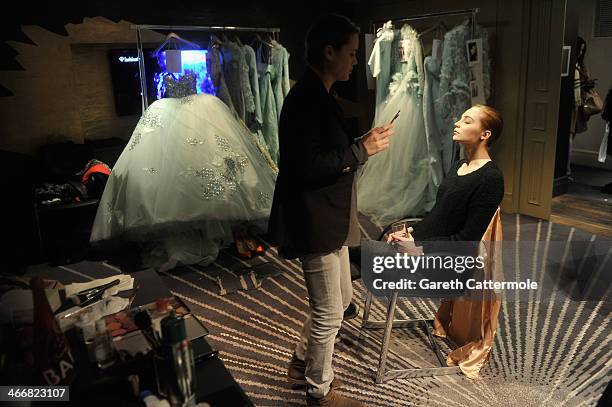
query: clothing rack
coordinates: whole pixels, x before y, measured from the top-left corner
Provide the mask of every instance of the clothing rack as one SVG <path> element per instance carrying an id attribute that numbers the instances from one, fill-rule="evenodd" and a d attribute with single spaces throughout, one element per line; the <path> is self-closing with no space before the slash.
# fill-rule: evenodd
<path id="1" fill-rule="evenodd" d="M 143 115 L 148 105 L 148 101 L 146 79 L 146 74 L 144 62 L 144 55 L 143 51 L 141 30 L 157 30 L 180 31 L 191 31 L 216 32 L 242 32 L 265 33 L 271 33 L 275 40 L 279 41 L 280 28 L 274 27 L 270 28 L 260 27 L 221 26 L 192 26 L 170 25 L 158 25 L 140 24 L 138 25 L 131 25 L 130 28 L 136 30 L 140 80 L 141 85 L 142 107 Z"/>
<path id="2" fill-rule="evenodd" d="M 476 18 L 476 14 L 480 12 L 480 8 L 472 8 L 468 9 L 451 11 L 438 12 L 425 14 L 406 17 L 395 19 L 389 19 L 377 21 L 372 23 L 372 33 L 376 34 L 377 25 L 381 25 L 390 20 L 397 23 L 418 20 L 435 18 L 449 16 L 463 15 L 467 14 L 471 15 L 471 25 L 472 35 L 473 37 L 475 32 Z"/>
<path id="3" fill-rule="evenodd" d="M 185 26 L 163 25 L 131 25 L 131 29 L 147 29 L 154 30 L 158 29 L 169 30 L 192 31 L 230 31 L 253 32 L 273 32 L 275 33 L 280 32 L 280 28 L 247 27 L 227 26 Z"/>

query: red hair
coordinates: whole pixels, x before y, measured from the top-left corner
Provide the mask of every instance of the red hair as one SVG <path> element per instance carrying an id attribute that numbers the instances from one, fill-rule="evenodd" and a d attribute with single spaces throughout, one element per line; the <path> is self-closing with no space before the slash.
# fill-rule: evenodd
<path id="1" fill-rule="evenodd" d="M 487 141 L 487 146 L 490 146 L 501 137 L 502 132 L 503 128 L 503 120 L 500 112 L 494 108 L 486 105 L 481 104 L 477 104 L 473 106 L 479 109 L 483 114 L 481 121 L 483 129 L 491 132 L 491 136 Z"/>

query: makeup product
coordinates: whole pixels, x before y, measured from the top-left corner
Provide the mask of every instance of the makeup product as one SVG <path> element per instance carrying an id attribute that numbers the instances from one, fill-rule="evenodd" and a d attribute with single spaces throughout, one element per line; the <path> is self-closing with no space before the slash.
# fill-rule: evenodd
<path id="1" fill-rule="evenodd" d="M 145 309 L 137 312 L 134 316 L 134 322 L 139 329 L 140 329 L 147 340 L 151 345 L 153 349 L 157 349 L 161 345 L 159 339 L 157 335 L 152 327 L 152 321 L 148 311 Z"/>
<path id="2" fill-rule="evenodd" d="M 107 368 L 115 363 L 115 351 L 112 338 L 106 327 L 106 323 L 104 318 L 98 319 L 95 324 L 96 328 L 96 333 L 93 340 L 93 347 L 95 359 L 99 367 L 103 369 Z"/>
<path id="3" fill-rule="evenodd" d="M 399 117 L 400 113 L 401 110 L 398 110 L 398 111 L 395 115 L 391 120 L 389 124 L 391 124 Z"/>
<path id="4" fill-rule="evenodd" d="M 191 406 L 195 405 L 195 364 L 193 352 L 191 344 L 186 338 L 186 333 L 185 324 L 183 318 L 177 316 L 173 310 L 171 313 L 161 321 L 163 344 L 163 353 L 162 357 L 166 359 L 168 370 L 173 374 L 164 376 L 167 381 L 164 386 L 166 394 L 172 405 L 187 406 Z"/>
<path id="5" fill-rule="evenodd" d="M 82 307 L 84 307 L 102 298 L 103 295 L 106 290 L 120 283 L 120 279 L 116 279 L 106 284 L 89 289 L 81 291 L 70 297 L 70 299 L 73 303 L 75 305 Z"/>

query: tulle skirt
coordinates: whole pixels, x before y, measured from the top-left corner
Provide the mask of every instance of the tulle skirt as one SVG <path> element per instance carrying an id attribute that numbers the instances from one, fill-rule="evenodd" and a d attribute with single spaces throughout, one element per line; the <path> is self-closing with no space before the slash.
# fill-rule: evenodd
<path id="1" fill-rule="evenodd" d="M 274 165 L 256 136 L 237 120 L 223 102 L 214 96 L 203 94 L 178 99 L 170 98 L 158 100 L 149 107 L 137 125 L 130 140 L 113 169 L 100 202 L 90 240 L 95 245 L 114 244 L 126 241 L 136 242 L 142 246 L 145 264 L 167 270 L 177 264 L 210 263 L 216 258 L 220 247 L 232 240 L 232 228 L 242 222 L 253 222 L 265 229 L 270 210 L 276 175 Z"/>
<path id="2" fill-rule="evenodd" d="M 434 203 L 428 185 L 431 178 L 422 108 L 419 98 L 414 92 L 408 90 L 395 92 L 377 112 L 374 123 L 375 127 L 389 123 L 398 110 L 402 110 L 395 122 L 394 133 L 391 139 L 389 148 L 369 158 L 358 174 L 357 189 L 359 210 L 383 225 L 405 217 L 421 216 L 432 208 Z"/>

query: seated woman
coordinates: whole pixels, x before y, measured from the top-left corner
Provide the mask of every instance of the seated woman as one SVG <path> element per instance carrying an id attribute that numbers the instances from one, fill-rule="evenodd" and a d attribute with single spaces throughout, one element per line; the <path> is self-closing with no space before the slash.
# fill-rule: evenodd
<path id="1" fill-rule="evenodd" d="M 388 241 L 480 241 L 502 200 L 504 193 L 504 185 L 503 174 L 490 158 L 488 149 L 501 135 L 503 124 L 500 113 L 492 107 L 478 104 L 467 110 L 455 124 L 453 140 L 463 146 L 467 158 L 456 162 L 451 171 L 442 182 L 437 193 L 436 202 L 430 213 L 421 221 L 409 228 L 407 233 L 396 232 L 389 235 Z"/>
<path id="2" fill-rule="evenodd" d="M 412 254 L 423 254 L 418 246 L 424 246 L 424 251 L 429 253 L 431 248 L 439 250 L 440 241 L 465 242 L 471 247 L 473 242 L 488 241 L 498 241 L 502 239 L 501 229 L 496 227 L 501 220 L 495 215 L 504 195 L 504 183 L 502 173 L 489 156 L 488 147 L 500 137 L 502 130 L 502 119 L 498 111 L 488 106 L 476 105 L 466 111 L 455 125 L 453 140 L 463 145 L 467 159 L 458 161 L 441 184 L 432 211 L 403 235 L 399 231 L 390 235 L 389 241 L 400 241 L 402 246 L 410 248 Z M 478 378 L 480 370 L 489 357 L 494 342 L 501 302 L 494 292 L 487 290 L 470 290 L 469 296 L 443 300 L 436 314 L 433 334 L 451 339 L 458 347 L 448 354 L 447 361 L 448 366 L 458 366 L 466 376 L 474 379 Z M 489 246 L 484 268 L 474 276 L 478 278 L 495 280 L 500 266 L 495 245 Z M 443 269 L 434 275 L 435 270 L 427 270 L 427 278 L 442 281 L 449 281 L 458 276 Z M 462 274 L 463 278 L 475 269 Z M 462 246 L 453 242 L 452 246 Z"/>

